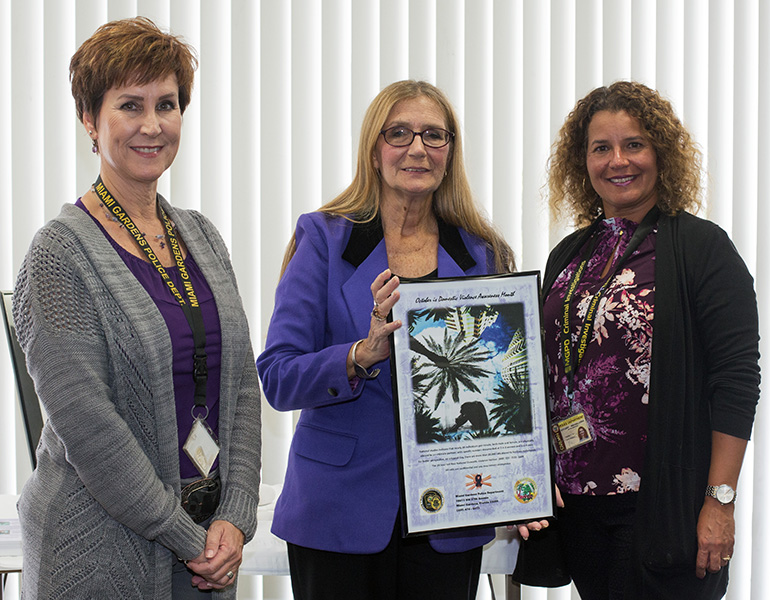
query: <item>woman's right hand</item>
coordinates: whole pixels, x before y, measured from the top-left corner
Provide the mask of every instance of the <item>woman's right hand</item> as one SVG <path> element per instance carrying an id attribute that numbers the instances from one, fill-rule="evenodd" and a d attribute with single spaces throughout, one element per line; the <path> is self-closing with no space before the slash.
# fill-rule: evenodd
<path id="1" fill-rule="evenodd" d="M 390 351 L 389 336 L 403 324 L 399 320 L 388 323 L 386 318 L 400 296 L 397 290 L 400 282 L 397 276 L 392 276 L 390 269 L 386 269 L 376 277 L 370 288 L 372 293 L 374 306 L 372 312 L 369 331 L 367 337 L 356 347 L 356 361 L 365 368 L 368 369 L 373 365 L 389 357 Z M 352 346 L 347 361 L 347 370 L 349 378 L 355 377 L 352 359 Z"/>
<path id="2" fill-rule="evenodd" d="M 530 531 L 538 531 L 549 526 L 549 520 L 542 520 L 540 521 L 532 521 L 525 524 L 520 524 L 516 526 L 522 539 L 527 541 Z M 555 493 L 557 506 L 562 508 L 565 506 L 559 490 L 558 486 L 555 486 Z"/>

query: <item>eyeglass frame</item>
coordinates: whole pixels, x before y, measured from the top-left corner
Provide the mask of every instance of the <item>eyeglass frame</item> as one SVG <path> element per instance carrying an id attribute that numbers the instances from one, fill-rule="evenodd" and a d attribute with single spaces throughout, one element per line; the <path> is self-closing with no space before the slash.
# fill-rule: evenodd
<path id="1" fill-rule="evenodd" d="M 415 137 L 419 136 L 424 146 L 429 148 L 436 149 L 444 148 L 445 147 L 454 140 L 455 133 L 445 129 L 436 127 L 430 127 L 418 132 L 410 129 L 402 125 L 397 125 L 381 130 L 380 133 L 387 144 L 391 146 L 391 147 L 402 148 L 410 146 L 414 141 Z M 394 129 L 403 129 L 410 132 L 412 136 L 411 140 L 407 143 L 402 145 L 395 145 L 388 141 L 385 133 Z M 446 142 L 440 146 L 435 146 L 425 143 L 423 136 L 423 134 L 430 131 L 442 131 L 448 134 L 448 138 Z"/>

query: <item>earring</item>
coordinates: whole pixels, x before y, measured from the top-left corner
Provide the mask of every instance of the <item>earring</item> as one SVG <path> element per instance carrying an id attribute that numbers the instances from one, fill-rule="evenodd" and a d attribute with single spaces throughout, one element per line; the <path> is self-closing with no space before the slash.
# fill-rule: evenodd
<path id="1" fill-rule="evenodd" d="M 89 137 L 91 137 L 92 143 L 92 153 L 96 154 L 97 152 L 98 154 L 98 144 L 97 140 L 93 136 L 93 130 L 89 129 L 88 132 Z"/>

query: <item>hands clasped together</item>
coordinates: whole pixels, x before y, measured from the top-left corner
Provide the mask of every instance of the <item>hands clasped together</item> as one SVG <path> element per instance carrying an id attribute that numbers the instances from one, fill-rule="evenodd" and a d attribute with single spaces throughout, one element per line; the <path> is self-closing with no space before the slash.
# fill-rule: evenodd
<path id="1" fill-rule="evenodd" d="M 217 520 L 212 522 L 208 530 L 204 551 L 196 558 L 186 562 L 187 567 L 194 572 L 191 584 L 201 590 L 222 589 L 233 583 L 238 569 L 242 560 L 242 551 L 244 543 L 244 535 L 239 529 L 229 522 L 221 520 Z"/>

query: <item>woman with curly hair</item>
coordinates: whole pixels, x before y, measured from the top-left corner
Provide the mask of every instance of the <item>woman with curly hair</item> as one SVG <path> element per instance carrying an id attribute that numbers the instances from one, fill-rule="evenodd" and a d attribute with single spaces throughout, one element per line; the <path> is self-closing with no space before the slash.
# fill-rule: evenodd
<path id="1" fill-rule="evenodd" d="M 558 513 L 559 538 L 568 571 L 583 599 L 629 598 L 721 599 L 727 587 L 729 562 L 734 552 L 734 505 L 738 478 L 759 395 L 758 313 L 752 278 L 726 233 L 715 224 L 685 211 L 699 208 L 700 154 L 667 100 L 643 84 L 624 81 L 596 89 L 579 101 L 560 131 L 550 161 L 550 201 L 553 214 L 571 216 L 580 227 L 552 250 L 544 277 L 544 317 L 557 484 L 566 505 Z"/>

